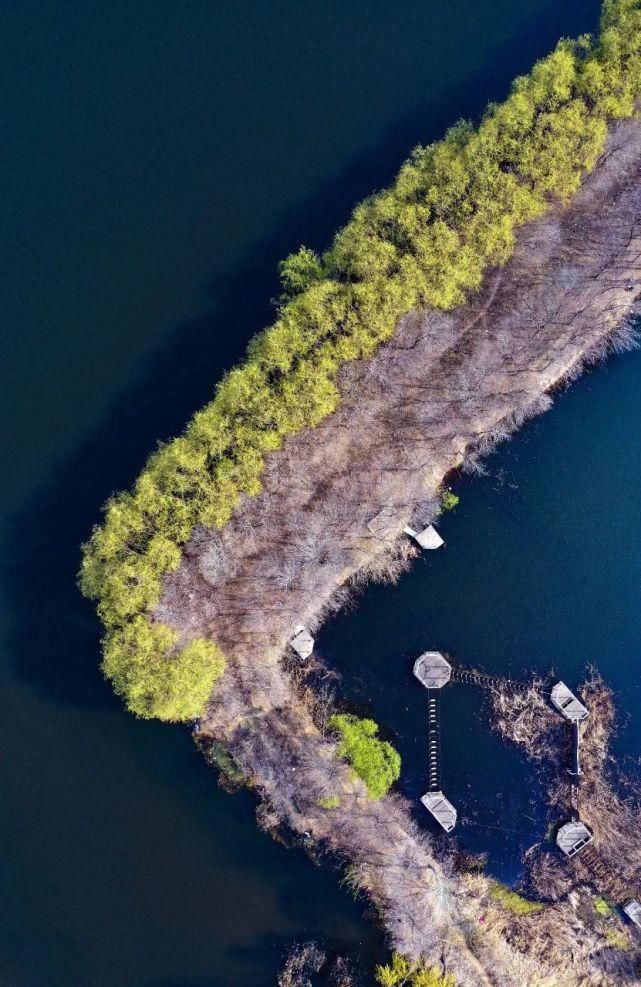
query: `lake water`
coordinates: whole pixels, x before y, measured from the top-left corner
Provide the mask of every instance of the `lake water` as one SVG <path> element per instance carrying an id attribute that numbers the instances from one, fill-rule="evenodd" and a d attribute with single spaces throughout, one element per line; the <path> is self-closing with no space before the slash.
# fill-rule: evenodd
<path id="1" fill-rule="evenodd" d="M 402 789 L 415 800 L 426 790 L 426 693 L 411 674 L 412 662 L 423 650 L 445 650 L 462 664 L 517 678 L 533 671 L 546 676 L 553 670 L 572 687 L 580 682 L 589 666 L 595 666 L 614 690 L 622 722 L 613 747 L 623 766 L 635 774 L 641 761 L 640 671 L 641 667 L 641 390 L 641 352 L 613 359 L 556 397 L 556 408 L 527 427 L 485 463 L 489 474 L 479 479 L 462 478 L 452 484 L 461 499 L 459 506 L 437 524 L 447 544 L 442 550 L 424 554 L 395 587 L 371 586 L 352 612 L 341 615 L 319 635 L 318 652 L 344 674 L 339 694 L 372 714 L 389 731 L 403 758 Z M 546 834 L 547 824 L 542 794 L 529 763 L 488 729 L 488 711 L 483 692 L 473 685 L 449 684 L 441 694 L 443 790 L 460 810 L 459 840 L 472 852 L 488 852 L 488 869 L 508 882 L 519 876 L 521 852 Z M 417 816 L 430 829 L 437 829 L 420 807 Z"/>
<path id="2" fill-rule="evenodd" d="M 364 974 L 381 955 L 381 937 L 331 873 L 313 868 L 302 854 L 285 850 L 256 829 L 250 795 L 224 795 L 182 729 L 137 721 L 124 714 L 99 675 L 99 627 L 74 585 L 79 549 L 108 494 L 131 483 L 157 439 L 174 435 L 269 317 L 278 260 L 302 242 L 323 247 L 357 200 L 389 181 L 413 145 L 433 139 L 461 115 L 475 115 L 562 35 L 593 29 L 597 0 L 399 2 L 206 4 L 9 1 L 0 11 L 3 51 L 2 259 L 3 317 L 0 352 L 3 435 L 0 767 L 3 931 L 0 944 L 0 981 L 7 987 L 236 987 L 272 985 L 286 943 L 312 937 L 350 956 Z M 448 549 L 421 561 L 396 589 L 372 589 L 356 612 L 337 621 L 322 634 L 321 649 L 345 671 L 345 693 L 368 703 L 397 738 L 406 762 L 405 790 L 421 789 L 424 700 L 408 675 L 410 657 L 428 643 L 490 668 L 557 665 L 572 680 L 586 660 L 598 660 L 631 709 L 638 644 L 638 440 L 637 356 L 612 363 L 560 400 L 558 408 L 492 460 L 492 478 L 462 485 L 462 506 L 443 523 Z M 487 823 L 510 798 L 504 779 L 514 766 L 514 829 L 521 829 L 525 767 L 491 742 L 480 724 L 479 697 L 459 686 L 444 698 L 447 789 L 477 824 Z M 510 871 L 515 848 L 496 846 L 491 865 Z M 639 749 L 633 720 L 619 740 L 621 751 Z M 483 797 L 474 766 L 485 773 Z"/>

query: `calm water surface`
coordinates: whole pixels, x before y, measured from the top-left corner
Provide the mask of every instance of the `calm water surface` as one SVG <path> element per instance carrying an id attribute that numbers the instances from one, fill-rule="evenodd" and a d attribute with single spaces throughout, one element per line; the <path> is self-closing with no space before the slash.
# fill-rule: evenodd
<path id="1" fill-rule="evenodd" d="M 134 721 L 123 713 L 98 674 L 99 628 L 74 586 L 79 549 L 108 494 L 131 482 L 157 439 L 174 435 L 269 316 L 277 261 L 303 241 L 322 247 L 356 201 L 388 181 L 415 142 L 432 140 L 461 115 L 475 115 L 562 35 L 589 30 L 596 24 L 597 0 L 383 2 L 173 3 L 7 0 L 0 13 L 3 42 L 2 270 L 2 555 L 0 759 L 3 933 L 0 942 L 0 981 L 8 987 L 235 987 L 273 984 L 280 955 L 290 940 L 314 936 L 367 970 L 380 955 L 381 938 L 334 878 L 256 831 L 249 795 L 224 796 L 181 729 Z M 449 548 L 419 565 L 397 590 L 373 590 L 356 613 L 327 629 L 321 647 L 346 670 L 345 691 L 368 702 L 398 739 L 406 758 L 408 791 L 422 788 L 423 703 L 406 674 L 412 653 L 429 642 L 493 667 L 554 662 L 576 671 L 587 658 L 608 656 L 616 688 L 629 688 L 638 630 L 634 543 L 639 521 L 632 458 L 639 450 L 632 357 L 591 378 L 493 464 L 493 479 L 464 487 L 462 507 L 444 525 Z M 469 789 L 469 815 L 484 822 L 507 792 L 501 752 L 482 799 L 470 757 L 483 758 L 477 698 L 460 689 L 450 697 L 447 787 L 461 803 Z M 634 751 L 632 722 L 620 742 Z"/>
<path id="2" fill-rule="evenodd" d="M 447 545 L 441 552 L 425 554 L 396 587 L 371 587 L 352 613 L 342 615 L 324 630 L 318 644 L 321 654 L 344 673 L 341 694 L 372 712 L 391 732 L 404 761 L 403 788 L 414 799 L 426 790 L 426 693 L 411 675 L 412 660 L 425 649 L 445 650 L 462 663 L 516 678 L 534 670 L 545 676 L 553 670 L 571 686 L 579 683 L 588 666 L 595 666 L 615 691 L 622 720 L 614 749 L 625 767 L 635 773 L 641 761 L 640 671 L 641 665 L 641 352 L 614 359 L 556 398 L 557 408 L 522 431 L 487 462 L 488 476 L 454 483 L 461 504 L 439 524 Z M 483 693 L 472 685 L 451 684 L 442 693 L 442 779 L 444 790 L 459 809 L 461 843 L 474 852 L 487 851 L 490 870 L 509 882 L 519 875 L 521 851 L 546 834 L 547 823 L 542 794 L 526 761 L 489 731 Z M 421 810 L 416 816 L 432 829 L 431 821 Z"/>

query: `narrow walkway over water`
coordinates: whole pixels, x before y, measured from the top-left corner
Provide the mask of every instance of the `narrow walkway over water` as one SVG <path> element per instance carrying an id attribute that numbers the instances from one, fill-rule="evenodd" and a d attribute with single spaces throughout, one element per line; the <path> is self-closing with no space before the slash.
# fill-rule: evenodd
<path id="1" fill-rule="evenodd" d="M 633 889 L 623 875 L 614 871 L 594 844 L 594 834 L 579 818 L 579 785 L 582 774 L 580 762 L 581 729 L 590 712 L 563 682 L 559 681 L 551 689 L 548 697 L 551 704 L 565 720 L 566 728 L 563 757 L 570 780 L 570 819 L 559 827 L 556 837 L 557 848 L 570 859 L 581 856 L 581 862 L 588 870 L 598 891 L 607 895 L 609 899 L 620 903 L 626 915 L 636 924 L 641 912 Z M 530 688 L 528 683 L 500 676 L 489 675 L 476 669 L 453 665 L 448 657 L 439 652 L 424 652 L 414 663 L 413 674 L 428 691 L 428 790 L 419 800 L 448 834 L 456 827 L 457 810 L 443 794 L 441 771 L 441 721 L 440 698 L 441 689 L 450 681 L 471 684 L 486 690 L 500 690 L 511 693 Z"/>

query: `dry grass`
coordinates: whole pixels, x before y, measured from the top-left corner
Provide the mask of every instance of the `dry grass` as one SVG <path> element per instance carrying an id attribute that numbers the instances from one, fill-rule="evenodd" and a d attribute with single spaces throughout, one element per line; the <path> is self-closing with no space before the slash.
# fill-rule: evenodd
<path id="1" fill-rule="evenodd" d="M 577 691 L 591 713 L 581 728 L 581 763 L 583 772 L 578 791 L 579 816 L 593 832 L 594 845 L 570 861 L 550 845 L 537 844 L 526 855 L 528 887 L 545 900 L 553 903 L 553 914 L 566 914 L 569 925 L 559 930 L 564 941 L 568 939 L 568 931 L 579 923 L 584 943 L 592 941 L 591 954 L 592 973 L 602 978 L 617 975 L 619 983 L 638 983 L 636 971 L 641 960 L 641 941 L 626 927 L 621 925 L 615 913 L 603 907 L 603 897 L 619 904 L 641 892 L 641 809 L 640 792 L 633 782 L 619 771 L 609 749 L 615 727 L 615 707 L 612 693 L 595 670 L 591 669 L 585 682 Z M 496 728 L 508 739 L 520 745 L 547 779 L 550 808 L 562 823 L 571 815 L 570 790 L 566 771 L 567 753 L 563 719 L 548 705 L 549 686 L 538 680 L 521 693 L 512 696 L 500 688 L 492 696 Z M 540 943 L 540 929 L 531 941 Z M 550 920 L 549 909 L 544 921 Z"/>

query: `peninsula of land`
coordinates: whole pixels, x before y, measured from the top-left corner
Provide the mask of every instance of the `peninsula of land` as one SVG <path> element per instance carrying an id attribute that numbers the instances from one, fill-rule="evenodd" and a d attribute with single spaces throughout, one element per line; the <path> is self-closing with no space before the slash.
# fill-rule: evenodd
<path id="1" fill-rule="evenodd" d="M 565 871 L 548 903 L 509 909 L 488 880 L 417 827 L 403 798 L 388 792 L 399 771 L 397 752 L 376 738 L 376 725 L 336 711 L 314 684 L 313 630 L 367 581 L 395 579 L 420 549 L 416 538 L 439 513 L 444 479 L 455 468 L 479 469 L 481 458 L 529 418 L 549 408 L 554 390 L 572 380 L 590 363 L 635 343 L 631 320 L 641 297 L 641 9 L 635 0 L 605 0 L 600 38 L 564 41 L 526 77 L 517 80 L 505 104 L 491 107 L 478 128 L 459 123 L 439 144 L 416 150 L 393 186 L 362 204 L 323 258 L 304 248 L 283 263 L 283 294 L 276 323 L 251 343 L 247 362 L 224 378 L 212 403 L 196 414 L 183 435 L 154 453 L 132 491 L 113 498 L 85 549 L 80 585 L 97 603 L 106 630 L 103 669 L 133 714 L 195 723 L 195 738 L 209 759 L 259 793 L 263 826 L 292 834 L 315 853 L 327 853 L 345 865 L 350 883 L 373 899 L 400 963 L 420 970 L 423 981 L 389 973 L 388 983 L 483 985 L 615 985 L 638 982 L 639 941 L 593 919 L 587 875 Z M 505 705 L 496 712 L 503 733 L 520 740 L 519 709 Z M 591 786 L 614 806 L 618 796 L 599 782 L 597 756 Z M 640 817 L 619 812 L 617 818 L 634 827 Z"/>
<path id="2" fill-rule="evenodd" d="M 482 456 L 529 417 L 551 406 L 550 390 L 575 377 L 590 362 L 634 341 L 630 321 L 641 293 L 641 121 L 635 118 L 615 127 L 598 167 L 571 203 L 523 229 L 513 260 L 492 276 L 472 304 L 449 314 L 416 311 L 404 319 L 395 337 L 370 360 L 344 371 L 342 409 L 314 430 L 295 437 L 269 458 L 263 493 L 244 503 L 222 532 L 196 531 L 178 570 L 167 579 L 157 616 L 187 636 L 212 634 L 228 657 L 228 667 L 199 726 L 199 743 L 222 740 L 238 766 L 264 798 L 264 818 L 347 860 L 353 882 L 376 900 L 395 948 L 404 955 L 436 964 L 462 984 L 556 984 L 562 968 L 566 985 L 635 983 L 639 949 L 617 950 L 587 923 L 575 880 L 542 915 L 514 917 L 492 902 L 486 878 L 458 872 L 450 858 L 440 856 L 397 796 L 374 801 L 337 757 L 323 706 L 282 660 L 297 622 L 313 629 L 367 579 L 392 579 L 418 551 L 402 530 L 410 521 L 420 527 L 435 518 L 440 486 L 449 471 Z M 558 950 L 550 946 L 555 929 L 563 931 Z M 326 798 L 338 799 L 331 812 L 322 807 Z"/>

